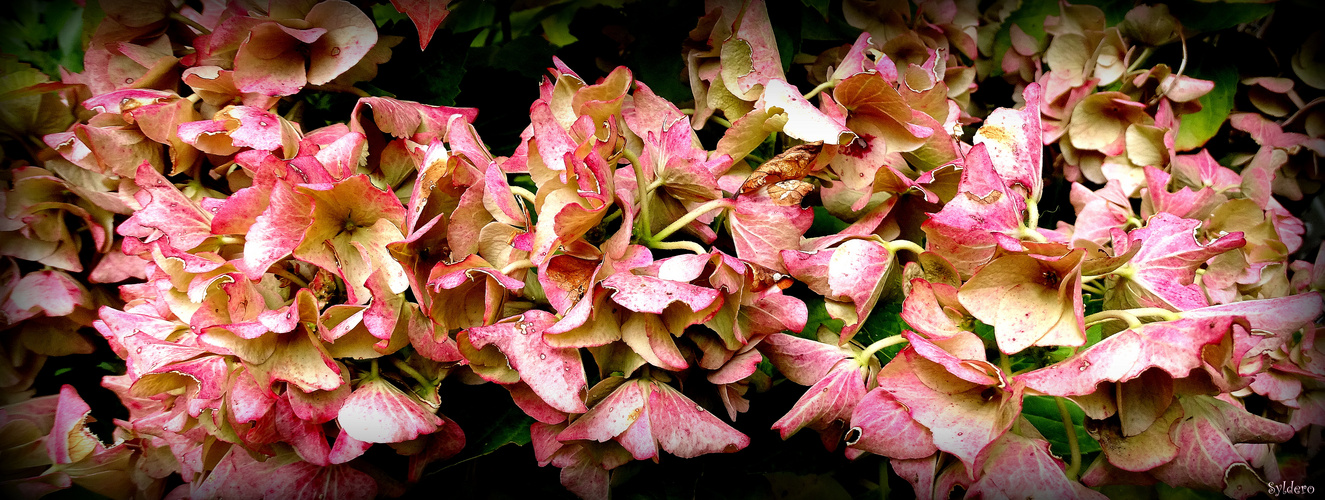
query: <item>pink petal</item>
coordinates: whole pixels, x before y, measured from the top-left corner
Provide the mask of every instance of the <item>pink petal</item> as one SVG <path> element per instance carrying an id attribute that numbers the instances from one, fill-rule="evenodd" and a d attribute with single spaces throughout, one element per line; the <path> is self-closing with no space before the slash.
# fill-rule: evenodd
<path id="1" fill-rule="evenodd" d="M 1191 371 L 1201 366 L 1203 346 L 1219 342 L 1229 334 L 1233 320 L 1227 316 L 1207 318 L 1151 323 L 1115 334 L 1068 359 L 1050 366 L 1017 376 L 1030 389 L 1057 396 L 1073 396 L 1095 393 L 1097 384 L 1106 381 L 1121 382 L 1139 377 L 1147 368 L 1156 367 L 1167 372 L 1174 378 L 1186 377 Z"/>
<path id="2" fill-rule="evenodd" d="M 519 372 L 522 380 L 551 406 L 561 411 L 569 413 L 583 413 L 589 410 L 584 403 L 584 392 L 587 386 L 586 377 L 578 349 L 570 348 L 565 349 L 550 347 L 543 339 L 543 331 L 556 322 L 556 317 L 543 311 L 530 310 L 516 321 L 468 329 L 470 340 L 478 349 L 492 343 L 506 355 L 511 368 Z"/>
<path id="3" fill-rule="evenodd" d="M 414 439 L 420 435 L 433 433 L 444 422 L 432 412 L 427 410 L 418 402 L 384 379 L 376 378 L 363 383 L 352 393 L 338 412 L 337 422 L 348 435 L 360 441 L 371 443 L 396 443 Z"/>
<path id="4" fill-rule="evenodd" d="M 850 447 L 887 457 L 898 459 L 910 459 L 927 457 L 938 451 L 934 446 L 932 433 L 913 419 L 905 406 L 899 403 L 887 391 L 877 388 L 868 392 L 855 406 L 850 418 L 851 429 L 847 434 L 847 443 Z"/>
<path id="5" fill-rule="evenodd" d="M 750 439 L 666 384 L 655 382 L 648 406 L 648 416 L 658 443 L 666 451 L 680 458 L 690 458 L 709 453 L 730 453 L 738 451 L 748 446 Z"/>
<path id="6" fill-rule="evenodd" d="M 400 12 L 407 14 L 417 28 L 420 42 L 420 51 L 425 50 L 436 30 L 449 13 L 447 6 L 450 0 L 392 0 L 392 4 Z"/>

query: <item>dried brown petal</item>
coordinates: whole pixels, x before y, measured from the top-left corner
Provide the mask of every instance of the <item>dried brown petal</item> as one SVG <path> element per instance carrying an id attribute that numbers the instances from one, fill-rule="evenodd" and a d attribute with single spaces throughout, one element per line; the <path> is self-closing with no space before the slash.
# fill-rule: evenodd
<path id="1" fill-rule="evenodd" d="M 768 191 L 773 203 L 780 206 L 798 206 L 806 195 L 812 192 L 816 185 L 797 179 L 791 179 L 778 182 L 768 186 Z"/>
<path id="2" fill-rule="evenodd" d="M 808 174 L 823 145 L 822 141 L 798 145 L 788 149 L 759 166 L 741 187 L 740 194 L 747 194 L 755 191 L 767 185 L 786 180 L 801 179 Z"/>

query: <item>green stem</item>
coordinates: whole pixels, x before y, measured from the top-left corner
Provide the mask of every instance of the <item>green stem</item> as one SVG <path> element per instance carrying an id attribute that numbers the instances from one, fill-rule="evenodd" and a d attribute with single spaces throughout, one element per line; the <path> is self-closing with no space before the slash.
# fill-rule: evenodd
<path id="1" fill-rule="evenodd" d="M 649 247 L 656 249 L 688 250 L 698 254 L 705 254 L 709 252 L 699 244 L 692 241 L 683 240 L 681 241 L 670 241 L 650 242 Z"/>
<path id="2" fill-rule="evenodd" d="M 640 204 L 640 220 L 638 221 L 641 225 L 642 240 L 647 241 L 652 241 L 651 226 L 651 222 L 648 197 L 650 193 L 647 188 L 643 167 L 640 158 L 628 149 L 623 149 L 622 154 L 632 166 L 636 179 L 638 204 Z"/>
<path id="3" fill-rule="evenodd" d="M 209 29 L 193 20 L 176 12 L 172 12 L 167 16 L 171 19 L 182 23 L 198 31 L 202 35 L 208 35 L 212 33 Z"/>
<path id="4" fill-rule="evenodd" d="M 648 185 L 647 190 L 651 193 L 664 184 L 664 179 L 660 178 L 656 179 Z"/>
<path id="5" fill-rule="evenodd" d="M 535 194 L 520 186 L 510 185 L 510 188 L 513 194 L 528 201 L 533 206 L 536 202 L 536 196 Z"/>
<path id="6" fill-rule="evenodd" d="M 434 381 L 428 379 L 415 369 L 403 360 L 398 358 L 392 357 L 391 360 L 397 369 L 414 379 L 422 386 L 430 386 L 434 385 Z M 377 366 L 376 363 L 373 364 L 374 370 Z"/>
<path id="7" fill-rule="evenodd" d="M 243 245 L 247 242 L 244 237 L 229 235 L 217 236 L 218 244 L 222 246 L 229 245 Z"/>
<path id="8" fill-rule="evenodd" d="M 507 274 L 519 270 L 537 267 L 537 264 L 527 259 L 510 262 L 500 270 L 501 274 Z"/>
<path id="9" fill-rule="evenodd" d="M 879 498 L 882 500 L 887 500 L 890 496 L 890 489 L 888 471 L 889 461 L 879 460 Z"/>
<path id="10" fill-rule="evenodd" d="M 1106 310 L 1085 317 L 1084 321 L 1087 328 L 1095 324 L 1111 320 L 1116 320 L 1123 321 L 1127 324 L 1128 328 L 1135 328 L 1143 325 L 1136 316 L 1124 310 Z"/>
<path id="11" fill-rule="evenodd" d="M 663 229 L 648 240 L 654 243 L 660 242 L 671 235 L 710 211 L 717 209 L 729 209 L 734 206 L 731 200 L 724 198 L 720 198 L 708 202 L 687 213 Z"/>
<path id="12" fill-rule="evenodd" d="M 623 211 L 621 209 L 617 209 L 612 213 L 608 215 L 601 220 L 600 224 L 607 224 L 622 216 Z"/>
<path id="13" fill-rule="evenodd" d="M 829 80 L 817 86 L 809 92 L 802 97 L 807 100 L 812 98 L 821 92 L 825 90 L 833 88 L 837 83 L 837 81 Z"/>
<path id="14" fill-rule="evenodd" d="M 351 85 L 338 84 L 332 83 L 326 83 L 328 84 L 316 85 L 307 85 L 307 89 L 331 92 L 346 93 L 351 94 L 363 98 L 372 97 L 372 95 L 363 90 Z"/>
<path id="15" fill-rule="evenodd" d="M 1137 308 L 1126 310 L 1130 313 L 1137 316 L 1152 317 L 1158 317 L 1165 321 L 1174 321 L 1182 318 L 1181 314 L 1162 308 Z"/>
<path id="16" fill-rule="evenodd" d="M 1005 378 L 1010 379 L 1013 375 L 1009 356 L 1000 349 L 999 350 L 999 356 L 1000 368 L 1003 373 Z M 1020 435 L 1020 417 L 1013 421 L 1012 432 Z"/>
<path id="17" fill-rule="evenodd" d="M 867 347 L 856 357 L 857 363 L 861 366 L 867 366 L 869 362 L 877 352 L 885 348 L 900 344 L 907 342 L 907 340 L 904 336 L 899 334 L 881 339 L 873 343 Z"/>
<path id="18" fill-rule="evenodd" d="M 1101 296 L 1105 295 L 1105 290 L 1099 287 L 1092 284 L 1083 282 L 1082 289 L 1085 291 L 1093 293 Z"/>
<path id="19" fill-rule="evenodd" d="M 1150 47 L 1146 47 L 1137 58 L 1136 60 L 1132 61 L 1126 71 L 1129 73 L 1134 70 L 1147 60 L 1149 56 L 1153 53 L 1153 48 Z"/>
<path id="20" fill-rule="evenodd" d="M 724 118 L 714 115 L 710 116 L 710 120 L 713 121 L 726 128 L 732 128 L 732 123 Z"/>
<path id="21" fill-rule="evenodd" d="M 1040 217 L 1036 200 L 1029 196 L 1025 198 L 1027 217 L 1024 225 L 1019 228 L 1020 237 L 1042 243 L 1047 242 L 1047 238 L 1040 234 L 1038 230 L 1039 217 Z"/>
<path id="22" fill-rule="evenodd" d="M 1059 411 L 1065 430 L 1070 451 L 1071 459 L 1070 463 L 1065 472 L 1069 480 L 1076 481 L 1081 464 L 1081 454 L 1077 436 L 1074 424 L 1062 397 L 1055 397 L 1054 399 Z"/>
<path id="23" fill-rule="evenodd" d="M 301 288 L 307 288 L 309 285 L 305 280 L 284 269 L 274 269 L 270 271 L 277 276 L 282 277 Z"/>
<path id="24" fill-rule="evenodd" d="M 894 240 L 883 242 L 884 247 L 891 253 L 895 255 L 899 251 L 904 250 L 909 251 L 918 256 L 926 250 L 918 244 L 908 240 Z"/>
<path id="25" fill-rule="evenodd" d="M 1085 317 L 1085 322 L 1087 326 L 1097 323 L 1110 320 L 1118 320 L 1126 322 L 1129 328 L 1134 328 L 1142 325 L 1138 317 L 1157 317 L 1165 321 L 1172 321 L 1181 319 L 1181 315 L 1172 311 L 1160 308 L 1135 308 L 1137 309 L 1117 310 L 1105 310 Z"/>
<path id="26" fill-rule="evenodd" d="M 370 372 L 368 379 L 374 379 L 378 378 L 379 374 L 379 370 L 378 359 L 371 359 Z"/>

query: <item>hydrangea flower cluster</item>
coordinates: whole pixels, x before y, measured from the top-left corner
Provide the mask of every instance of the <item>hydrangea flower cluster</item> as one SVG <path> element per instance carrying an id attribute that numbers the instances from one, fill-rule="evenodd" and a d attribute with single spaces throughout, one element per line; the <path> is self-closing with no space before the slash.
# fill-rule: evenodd
<path id="1" fill-rule="evenodd" d="M 853 42 L 795 62 L 817 87 L 806 92 L 789 82 L 765 1 L 711 0 L 681 49 L 694 107 L 682 110 L 620 66 L 593 82 L 554 58 L 513 154 L 494 154 L 473 124 L 480 111 L 363 94 L 344 122 L 306 131 L 281 100 L 309 90 L 360 93 L 403 39 L 381 36 L 370 14 L 343 0 L 315 2 L 203 2 L 203 11 L 175 2 L 102 2 L 106 16 L 90 35 L 84 71 L 51 82 L 13 60 L 3 124 L 9 134 L 35 137 L 32 163 L 11 168 L 0 192 L 0 297 L 5 328 L 0 368 L 3 491 L 25 498 L 76 485 L 113 498 L 374 498 L 464 450 L 465 431 L 438 410 L 451 382 L 498 384 L 529 418 L 533 459 L 560 469 L 562 485 L 583 498 L 607 498 L 613 470 L 630 462 L 739 452 L 756 439 L 729 424 L 756 404 L 775 376 L 809 388 L 772 427 L 784 439 L 808 428 L 848 457 L 878 454 L 924 498 L 946 498 L 957 489 L 983 497 L 1103 498 L 1102 485 L 1163 483 L 1247 498 L 1305 472 L 1305 458 L 1282 454 L 1278 444 L 1298 440 L 1315 453 L 1325 424 L 1325 350 L 1315 343 L 1325 281 L 1325 259 L 1297 260 L 1316 241 L 1280 200 L 1302 200 L 1319 187 L 1325 130 L 1283 117 L 1306 111 L 1291 78 L 1267 76 L 1242 81 L 1255 107 L 1227 119 L 1257 147 L 1222 164 L 1201 146 L 1215 134 L 1182 127 L 1216 85 L 1161 64 L 1140 68 L 1153 47 L 1181 42 L 1184 27 L 1162 6 L 1138 6 L 1112 27 L 1098 7 L 1063 3 L 1036 38 L 1014 23 L 999 65 L 1021 106 L 982 113 L 971 97 L 992 44 L 970 1 L 843 2 L 845 19 L 861 33 Z M 72 387 L 35 399 L 30 389 L 46 357 L 91 352 L 104 341 L 125 363 L 125 372 L 102 381 L 129 410 L 107 445 L 85 427 L 91 410 Z M 1070 447 L 1057 450 L 1023 411 L 1029 400 L 1057 405 Z M 1042 227 L 1047 178 L 1069 181 L 1073 222 Z M 417 24 L 422 48 L 446 16 L 445 2 L 391 1 Z M 408 458 L 409 470 L 387 479 L 360 458 L 376 445 Z M 870 326 L 886 315 L 907 326 L 880 337 Z M 713 123 L 723 127 L 715 146 L 700 139 Z M 1085 439 L 1101 452 L 1084 464 Z"/>

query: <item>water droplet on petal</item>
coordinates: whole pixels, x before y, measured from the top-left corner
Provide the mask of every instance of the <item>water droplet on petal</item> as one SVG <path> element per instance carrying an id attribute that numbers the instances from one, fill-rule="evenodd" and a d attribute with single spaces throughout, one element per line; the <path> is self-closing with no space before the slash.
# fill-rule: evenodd
<path id="1" fill-rule="evenodd" d="M 126 84 L 131 84 L 134 82 L 134 78 L 126 78 L 125 81 Z"/>
<path id="2" fill-rule="evenodd" d="M 539 359 L 546 359 L 546 354 L 540 354 L 539 357 Z"/>
<path id="3" fill-rule="evenodd" d="M 963 435 L 963 432 L 957 432 L 957 436 L 959 436 L 959 437 Z"/>
<path id="4" fill-rule="evenodd" d="M 338 47 L 333 47 L 330 52 L 332 56 L 337 56 L 341 53 L 341 49 Z"/>
<path id="5" fill-rule="evenodd" d="M 140 346 L 135 349 L 135 352 L 141 355 L 143 348 Z"/>
<path id="6" fill-rule="evenodd" d="M 259 124 L 261 127 L 265 127 L 269 125 L 268 124 L 266 121 L 260 121 Z"/>
<path id="7" fill-rule="evenodd" d="M 704 408 L 700 405 L 696 404 L 696 411 L 700 411 L 700 412 L 704 411 Z"/>

